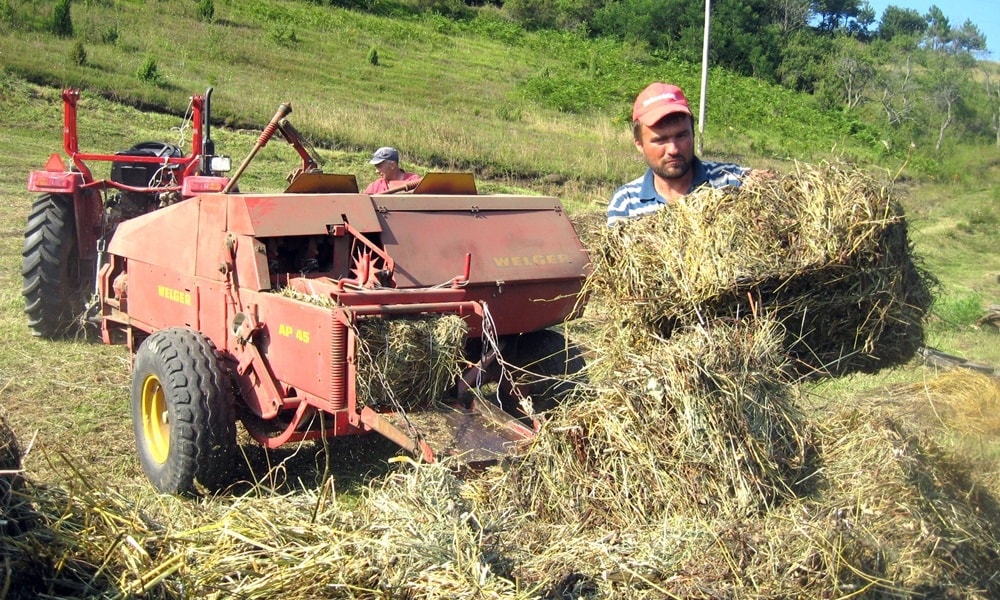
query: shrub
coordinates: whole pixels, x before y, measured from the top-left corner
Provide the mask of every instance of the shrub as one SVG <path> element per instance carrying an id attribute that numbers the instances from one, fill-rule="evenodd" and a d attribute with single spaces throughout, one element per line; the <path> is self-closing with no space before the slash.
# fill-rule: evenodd
<path id="1" fill-rule="evenodd" d="M 374 66 L 379 66 L 379 56 L 378 52 L 376 48 L 372 47 L 368 53 L 368 63 Z"/>
<path id="2" fill-rule="evenodd" d="M 269 36 L 273 41 L 282 46 L 290 46 L 298 42 L 297 34 L 294 27 L 286 23 L 281 23 L 273 26 L 269 32 Z"/>
<path id="3" fill-rule="evenodd" d="M 198 8 L 198 16 L 200 20 L 211 22 L 214 18 L 214 0 L 200 0 Z"/>
<path id="4" fill-rule="evenodd" d="M 72 37 L 73 33 L 73 26 L 71 18 L 70 5 L 70 0 L 59 0 L 56 5 L 53 13 L 52 28 L 52 32 L 56 35 L 62 37 Z"/>
<path id="5" fill-rule="evenodd" d="M 0 22 L 8 26 L 10 30 L 16 30 L 20 28 L 20 19 L 12 6 L 7 2 L 0 2 Z"/>
<path id="6" fill-rule="evenodd" d="M 87 54 L 83 42 L 78 40 L 73 46 L 70 55 L 71 62 L 78 66 L 85 66 L 87 63 Z"/>
<path id="7" fill-rule="evenodd" d="M 137 72 L 136 77 L 142 81 L 149 83 L 159 83 L 161 76 L 156 59 L 151 56 L 147 56 L 145 60 Z"/>
<path id="8" fill-rule="evenodd" d="M 100 39 L 101 43 L 111 45 L 115 45 L 117 42 L 120 36 L 118 29 L 116 25 L 111 25 L 100 35 Z"/>

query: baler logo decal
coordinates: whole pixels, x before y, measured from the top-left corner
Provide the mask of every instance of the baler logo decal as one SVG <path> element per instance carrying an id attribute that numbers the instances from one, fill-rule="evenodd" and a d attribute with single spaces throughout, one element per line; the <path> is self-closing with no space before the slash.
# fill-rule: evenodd
<path id="1" fill-rule="evenodd" d="M 495 256 L 493 259 L 496 267 L 504 268 L 509 267 L 540 266 L 556 264 L 564 264 L 570 262 L 569 256 L 565 254 L 538 254 L 527 256 Z"/>
<path id="2" fill-rule="evenodd" d="M 310 332 L 308 331 L 302 330 L 286 324 L 278 324 L 278 334 L 285 337 L 292 337 L 300 342 L 308 344 L 310 341 Z"/>
<path id="3" fill-rule="evenodd" d="M 191 296 L 190 292 L 175 289 L 162 285 L 158 285 L 157 288 L 159 297 L 188 306 L 192 304 Z"/>

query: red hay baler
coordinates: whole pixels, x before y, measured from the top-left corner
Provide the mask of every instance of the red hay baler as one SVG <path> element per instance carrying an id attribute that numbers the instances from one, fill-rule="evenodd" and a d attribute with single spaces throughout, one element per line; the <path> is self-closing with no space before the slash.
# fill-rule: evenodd
<path id="1" fill-rule="evenodd" d="M 536 433 L 531 407 L 563 393 L 584 364 L 580 351 L 552 328 L 582 310 L 580 292 L 589 268 L 588 256 L 558 198 L 478 194 L 471 174 L 428 174 L 413 188 L 380 195 L 360 194 L 354 176 L 324 174 L 285 117 L 291 108 L 283 104 L 239 170 L 218 192 L 199 193 L 116 223 L 112 234 L 101 239 L 92 321 L 98 322 L 104 342 L 126 344 L 133 353 L 132 416 L 141 465 L 154 487 L 165 493 L 188 493 L 200 488 L 217 489 L 228 484 L 236 454 L 236 424 L 240 421 L 255 440 L 269 449 L 304 440 L 378 432 L 427 462 L 454 455 L 462 464 L 492 461 Z M 467 328 L 462 368 L 447 396 L 416 407 L 358 402 L 359 325 L 371 319 L 411 319 L 456 314 Z M 303 156 L 303 165 L 284 193 L 231 193 L 248 161 L 279 131 Z"/>

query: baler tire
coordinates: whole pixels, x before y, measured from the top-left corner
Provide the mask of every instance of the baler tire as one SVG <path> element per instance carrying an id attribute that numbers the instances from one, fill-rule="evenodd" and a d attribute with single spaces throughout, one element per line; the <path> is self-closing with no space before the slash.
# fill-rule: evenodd
<path id="1" fill-rule="evenodd" d="M 568 343 L 564 335 L 557 331 L 546 329 L 522 334 L 517 342 L 517 351 L 510 361 L 514 369 L 513 377 L 521 394 L 531 396 L 533 411 L 540 412 L 550 410 L 575 389 L 581 372 L 585 366 L 585 360 L 581 349 L 573 343 Z M 500 381 L 499 391 L 502 405 L 508 412 L 513 408 L 516 412 L 519 400 L 509 381 Z"/>
<path id="2" fill-rule="evenodd" d="M 153 486 L 163 494 L 192 495 L 202 491 L 217 492 L 232 481 L 236 446 L 236 419 L 230 379 L 212 342 L 198 332 L 184 328 L 170 328 L 153 333 L 143 342 L 135 356 L 131 389 L 131 411 L 136 444 L 141 466 Z"/>
<path id="3" fill-rule="evenodd" d="M 93 268 L 87 269 L 87 263 L 81 262 L 77 242 L 73 197 L 61 194 L 43 194 L 36 199 L 31 208 L 24 235 L 22 271 L 23 284 L 22 291 L 29 328 L 34 336 L 48 338 L 59 338 L 75 332 L 74 325 L 80 325 L 78 318 L 83 313 L 92 281 L 90 277 Z"/>

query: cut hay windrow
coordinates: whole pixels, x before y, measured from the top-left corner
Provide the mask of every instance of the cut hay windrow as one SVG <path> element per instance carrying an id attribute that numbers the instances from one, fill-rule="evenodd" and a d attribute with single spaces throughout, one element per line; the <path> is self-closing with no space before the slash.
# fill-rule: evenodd
<path id="1" fill-rule="evenodd" d="M 371 483 L 356 505 L 340 506 L 331 484 L 291 494 L 277 494 L 262 488 L 243 496 L 196 500 L 130 494 L 75 478 L 72 490 L 28 485 L 17 494 L 26 516 L 0 531 L 10 599 L 99 597 L 104 598 L 343 598 L 584 598 L 625 600 L 703 597 L 941 597 L 988 598 L 1000 595 L 997 508 L 992 495 L 974 485 L 976 474 L 948 457 L 926 438 L 876 408 L 835 411 L 814 430 L 818 455 L 803 472 L 797 494 L 760 513 L 744 516 L 696 514 L 682 509 L 637 516 L 626 527 L 598 519 L 564 520 L 560 514 L 534 514 L 495 492 L 503 468 L 463 482 L 446 464 L 401 466 L 396 473 Z"/>
<path id="2" fill-rule="evenodd" d="M 608 228 L 592 253 L 595 271 L 588 283 L 589 292 L 608 301 L 608 314 L 665 338 L 675 328 L 722 319 L 741 319 L 766 315 L 782 322 L 786 329 L 785 349 L 796 372 L 822 375 L 873 371 L 908 361 L 924 341 L 922 323 L 931 303 L 931 277 L 918 268 L 911 253 L 904 215 L 885 187 L 864 171 L 834 164 L 817 167 L 802 165 L 793 173 L 745 187 L 721 189 L 702 188 L 652 215 Z"/>

